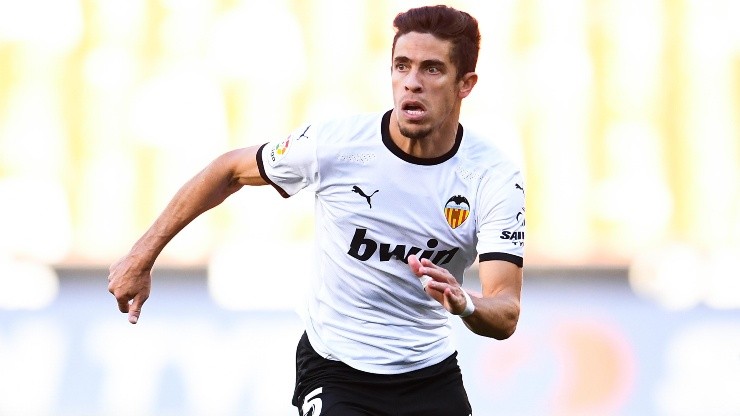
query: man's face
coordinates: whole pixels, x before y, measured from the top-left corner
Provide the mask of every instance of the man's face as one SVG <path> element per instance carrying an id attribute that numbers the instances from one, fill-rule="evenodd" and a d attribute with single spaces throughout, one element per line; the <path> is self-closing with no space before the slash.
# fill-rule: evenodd
<path id="1" fill-rule="evenodd" d="M 399 129 L 404 136 L 416 140 L 425 138 L 438 129 L 442 124 L 454 122 L 457 127 L 457 110 L 459 106 L 461 82 L 456 80 L 457 71 L 450 58 L 452 43 L 429 34 L 411 32 L 398 38 L 395 47 L 392 66 L 392 82 L 395 112 Z"/>

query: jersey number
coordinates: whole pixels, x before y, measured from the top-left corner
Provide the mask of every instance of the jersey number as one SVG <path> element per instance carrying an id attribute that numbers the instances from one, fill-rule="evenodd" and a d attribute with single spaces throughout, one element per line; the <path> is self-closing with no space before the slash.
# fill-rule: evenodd
<path id="1" fill-rule="evenodd" d="M 306 396 L 302 408 L 302 416 L 318 416 L 321 414 L 322 406 L 322 401 L 320 397 L 315 397 L 323 392 L 323 388 L 317 388 Z"/>

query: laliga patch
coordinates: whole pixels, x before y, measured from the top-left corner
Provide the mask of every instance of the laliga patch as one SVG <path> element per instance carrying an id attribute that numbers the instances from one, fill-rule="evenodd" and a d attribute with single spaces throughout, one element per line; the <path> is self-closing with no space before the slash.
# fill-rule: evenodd
<path id="1" fill-rule="evenodd" d="M 455 229 L 464 223 L 470 214 L 470 205 L 468 200 L 464 196 L 456 195 L 449 199 L 446 204 L 444 210 L 446 220 L 452 229 Z"/>
<path id="2" fill-rule="evenodd" d="M 288 136 L 288 138 L 274 146 L 274 147 L 270 149 L 269 158 L 269 165 L 273 166 L 283 158 L 287 153 L 290 148 L 291 142 L 291 137 L 293 136 Z"/>

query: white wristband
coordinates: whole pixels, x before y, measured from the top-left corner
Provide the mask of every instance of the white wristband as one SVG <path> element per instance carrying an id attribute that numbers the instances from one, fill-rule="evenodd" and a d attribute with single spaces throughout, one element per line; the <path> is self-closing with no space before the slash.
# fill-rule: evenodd
<path id="1" fill-rule="evenodd" d="M 475 311 L 475 306 L 471 298 L 467 292 L 463 289 L 460 290 L 462 290 L 466 300 L 466 305 L 464 310 L 458 315 L 462 318 L 469 316 Z"/>

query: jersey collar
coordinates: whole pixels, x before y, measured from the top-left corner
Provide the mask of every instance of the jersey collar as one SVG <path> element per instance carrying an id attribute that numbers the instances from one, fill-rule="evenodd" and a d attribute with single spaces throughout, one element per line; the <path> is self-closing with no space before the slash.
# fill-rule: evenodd
<path id="1" fill-rule="evenodd" d="M 434 165 L 443 163 L 453 157 L 457 152 L 461 144 L 463 133 L 463 128 L 461 124 L 458 124 L 458 129 L 453 147 L 446 153 L 438 157 L 432 158 L 421 158 L 410 155 L 401 150 L 391 139 L 389 128 L 392 110 L 388 110 L 382 117 L 381 126 L 382 141 L 386 148 L 399 158 L 409 163 L 420 165 Z"/>

